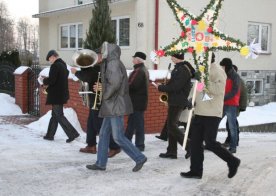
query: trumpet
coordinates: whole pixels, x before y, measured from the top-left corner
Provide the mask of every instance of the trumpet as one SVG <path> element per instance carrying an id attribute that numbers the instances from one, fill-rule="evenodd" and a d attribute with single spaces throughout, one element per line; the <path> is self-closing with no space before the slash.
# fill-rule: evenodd
<path id="1" fill-rule="evenodd" d="M 164 105 L 168 105 L 168 94 L 166 93 L 161 93 L 160 97 L 159 95 L 159 100 L 160 102 L 166 104 Z M 171 62 L 168 67 L 168 71 L 163 83 L 166 84 L 167 84 L 167 79 L 170 72 Z"/>
<path id="2" fill-rule="evenodd" d="M 96 83 L 95 96 L 94 103 L 92 108 L 93 110 L 97 110 L 99 109 L 97 105 L 100 105 L 102 100 L 102 90 L 103 89 L 99 90 L 100 85 L 99 84 L 99 79 L 101 78 L 100 74 L 102 73 L 98 72 L 97 85 Z M 101 93 L 98 93 L 99 92 Z"/>

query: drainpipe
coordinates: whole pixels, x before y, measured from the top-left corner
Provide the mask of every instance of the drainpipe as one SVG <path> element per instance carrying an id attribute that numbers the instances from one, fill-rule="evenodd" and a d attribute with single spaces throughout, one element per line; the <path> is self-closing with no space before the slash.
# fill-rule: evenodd
<path id="1" fill-rule="evenodd" d="M 156 0 L 155 3 L 155 44 L 154 42 L 155 46 L 154 45 L 156 51 L 157 50 L 158 50 L 159 45 L 158 40 L 158 36 L 159 20 L 159 0 Z M 158 69 L 158 65 L 156 64 L 154 64 L 154 70 L 157 70 Z"/>

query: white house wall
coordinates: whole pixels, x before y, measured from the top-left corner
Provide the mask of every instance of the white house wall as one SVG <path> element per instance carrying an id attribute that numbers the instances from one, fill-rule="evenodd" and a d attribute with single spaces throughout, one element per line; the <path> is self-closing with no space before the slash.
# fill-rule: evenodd
<path id="1" fill-rule="evenodd" d="M 127 68 L 132 66 L 131 57 L 135 51 L 142 51 L 148 54 L 154 49 L 155 17 L 155 0 L 134 0 L 121 3 L 110 4 L 112 12 L 111 17 L 126 16 L 130 16 L 130 46 L 122 49 L 122 59 Z M 232 37 L 237 38 L 245 42 L 247 41 L 247 29 L 249 21 L 256 22 L 268 23 L 272 24 L 272 28 L 271 35 L 276 35 L 275 27 L 276 23 L 275 19 L 271 16 L 276 6 L 276 1 L 272 0 L 245 0 L 241 1 L 237 0 L 224 0 L 219 18 L 219 29 Z M 43 57 L 48 49 L 54 48 L 59 49 L 59 25 L 67 23 L 82 22 L 84 26 L 84 38 L 86 30 L 89 26 L 89 21 L 91 17 L 91 8 L 87 8 L 77 12 L 72 11 L 49 17 L 49 23 L 45 23 L 48 19 L 40 18 L 40 29 L 41 33 L 40 42 L 40 56 Z M 230 57 L 240 70 L 276 70 L 276 55 L 272 52 L 275 51 L 276 42 L 272 36 L 271 43 L 271 54 L 261 55 L 257 60 L 245 59 L 237 52 L 232 52 L 228 53 L 222 52 L 216 52 L 216 56 L 217 64 L 223 57 Z M 177 38 L 180 33 L 180 29 L 170 8 L 165 0 L 160 0 L 159 3 L 159 47 L 168 45 L 172 42 L 173 38 Z M 58 0 L 40 0 L 40 11 L 47 11 L 71 6 L 75 4 L 75 0 L 66 1 Z M 201 12 L 209 2 L 209 0 L 178 0 L 178 3 L 196 15 L 200 14 Z M 72 55 L 75 51 L 59 50 L 61 56 L 70 63 Z M 167 69 L 170 58 L 161 58 L 159 69 Z M 146 64 L 152 69 L 152 63 L 148 60 Z M 191 55 L 186 55 L 187 59 L 191 61 Z M 41 64 L 45 63 L 44 58 L 41 58 Z M 138 27 L 138 23 L 143 24 L 143 27 Z M 49 24 L 49 28 L 44 27 L 45 24 Z M 45 33 L 48 32 L 48 39 Z"/>

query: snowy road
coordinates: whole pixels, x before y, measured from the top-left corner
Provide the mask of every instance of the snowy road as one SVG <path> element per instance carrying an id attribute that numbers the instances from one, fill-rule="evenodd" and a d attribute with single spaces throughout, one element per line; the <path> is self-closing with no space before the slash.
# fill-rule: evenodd
<path id="1" fill-rule="evenodd" d="M 42 140 L 42 132 L 38 132 L 18 125 L 5 125 L 0 123 L 0 196 L 11 196 L 66 195 L 70 196 L 79 195 L 85 196 L 112 195 L 156 195 L 161 196 L 176 195 L 262 195 L 269 196 L 275 195 L 276 190 L 275 186 L 276 176 L 276 134 L 268 133 L 242 133 L 240 137 L 240 144 L 236 156 L 240 158 L 242 162 L 237 175 L 232 179 L 227 178 L 228 169 L 226 164 L 212 153 L 208 151 L 205 152 L 204 172 L 202 180 L 188 179 L 184 179 L 179 176 L 180 171 L 188 171 L 190 162 L 184 158 L 184 153 L 179 146 L 178 160 L 165 160 L 158 157 L 159 153 L 165 152 L 166 147 L 166 143 L 155 139 L 154 135 L 146 135 L 146 149 L 145 154 L 148 158 L 148 161 L 140 172 L 134 174 L 131 170 L 135 163 L 123 153 L 109 160 L 106 171 L 91 171 L 86 169 L 84 165 L 93 163 L 96 159 L 96 155 L 78 153 L 79 148 L 84 146 L 85 138 L 83 134 L 80 139 L 69 144 L 65 143 L 66 136 L 58 134 L 54 142 Z M 221 142 L 225 137 L 225 133 L 220 133 L 218 137 Z"/>

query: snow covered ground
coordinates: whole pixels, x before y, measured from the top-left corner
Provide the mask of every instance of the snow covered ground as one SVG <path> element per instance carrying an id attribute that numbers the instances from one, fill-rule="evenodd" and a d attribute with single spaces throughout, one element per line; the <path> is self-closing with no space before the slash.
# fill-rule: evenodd
<path id="1" fill-rule="evenodd" d="M 156 139 L 154 134 L 146 136 L 146 149 L 144 153 L 148 157 L 148 161 L 140 171 L 135 174 L 131 171 L 135 164 L 126 154 L 122 152 L 113 158 L 108 160 L 107 171 L 95 171 L 87 170 L 85 165 L 95 163 L 96 155 L 79 153 L 79 148 L 85 146 L 85 134 L 83 133 L 79 139 L 69 144 L 65 142 L 66 137 L 62 130 L 58 130 L 54 141 L 46 141 L 41 138 L 45 133 L 50 115 L 46 114 L 36 122 L 26 126 L 11 124 L 6 124 L 0 119 L 0 196 L 11 196 L 66 195 L 70 196 L 81 195 L 87 196 L 110 195 L 143 195 L 165 195 L 244 195 L 262 195 L 269 196 L 275 195 L 276 165 L 276 133 L 241 133 L 239 150 L 235 155 L 241 159 L 241 165 L 236 176 L 231 179 L 227 179 L 228 169 L 226 163 L 221 160 L 209 151 L 205 151 L 204 171 L 202 180 L 186 179 L 179 177 L 180 172 L 189 170 L 190 162 L 184 158 L 184 153 L 179 146 L 178 160 L 165 160 L 158 157 L 159 153 L 166 151 L 167 143 Z M 275 122 L 276 104 L 272 103 L 267 106 L 250 108 L 243 114 L 251 121 L 241 120 L 245 117 L 239 117 L 240 124 L 244 123 L 255 122 L 263 117 L 268 116 L 263 121 Z M 0 115 L 22 114 L 11 99 L 0 93 Z M 80 126 L 72 109 L 66 109 L 65 114 L 72 122 L 75 127 Z M 218 141 L 224 141 L 226 135 L 224 132 L 218 135 Z M 263 112 L 258 116 L 254 113 L 259 111 Z M 11 101 L 1 106 L 7 99 Z"/>

